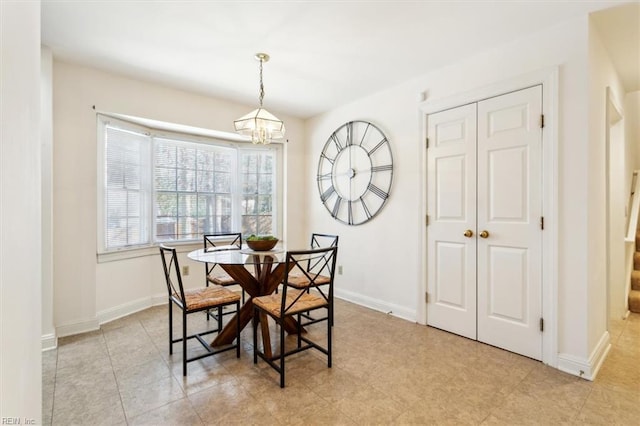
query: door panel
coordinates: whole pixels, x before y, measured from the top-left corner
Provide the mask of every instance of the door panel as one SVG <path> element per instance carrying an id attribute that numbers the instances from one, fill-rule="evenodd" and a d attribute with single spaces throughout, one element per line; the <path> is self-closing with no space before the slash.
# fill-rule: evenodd
<path id="1" fill-rule="evenodd" d="M 476 230 L 476 189 L 475 185 L 476 165 L 476 105 L 472 104 L 428 116 L 427 128 L 430 146 L 427 155 L 428 170 L 427 177 L 428 204 L 427 211 L 430 219 L 427 241 L 429 307 L 427 311 L 427 324 L 444 329 L 472 339 L 476 339 L 476 249 L 475 238 L 466 238 L 463 233 L 468 229 Z"/>
<path id="2" fill-rule="evenodd" d="M 493 222 L 499 221 L 524 222 L 528 221 L 528 177 L 527 172 L 528 147 L 518 147 L 506 149 L 498 149 L 488 153 L 488 184 L 487 188 L 488 206 L 488 221 Z"/>
<path id="3" fill-rule="evenodd" d="M 427 211 L 430 220 L 427 235 L 427 285 L 429 296 L 426 324 L 537 359 L 542 359 L 542 341 L 539 323 L 541 312 L 541 239 L 540 220 L 542 208 L 541 189 L 541 148 L 542 134 L 538 124 L 542 110 L 542 86 L 537 86 L 427 116 L 429 146 L 427 153 Z M 471 237 L 464 237 L 466 229 L 474 232 Z M 485 239 L 479 234 L 486 230 Z"/>
<path id="4" fill-rule="evenodd" d="M 446 306 L 461 310 L 465 310 L 466 296 L 466 290 L 465 281 L 466 277 L 465 264 L 465 254 L 466 250 L 464 244 L 456 244 L 448 242 L 437 242 L 435 248 L 435 253 L 436 259 L 435 263 L 436 303 L 442 306 Z"/>
<path id="5" fill-rule="evenodd" d="M 527 251 L 519 248 L 500 247 L 490 245 L 488 249 L 488 293 L 487 297 L 489 302 L 487 313 L 492 318 L 526 324 L 528 306 L 527 287 L 528 289 Z"/>
<path id="6" fill-rule="evenodd" d="M 464 221 L 469 207 L 466 204 L 466 178 L 465 167 L 466 159 L 464 154 L 455 156 L 436 158 L 435 163 L 436 205 L 435 203 L 436 211 L 435 217 L 436 221 L 453 220 Z"/>
<path id="7" fill-rule="evenodd" d="M 537 359 L 541 359 L 542 349 L 539 322 L 541 311 L 541 231 L 540 227 L 541 207 L 541 143 L 542 137 L 539 121 L 541 114 L 541 85 L 489 99 L 478 103 L 478 145 L 477 208 L 478 231 L 487 230 L 490 236 L 478 239 L 477 256 L 478 340 L 493 345 Z"/>

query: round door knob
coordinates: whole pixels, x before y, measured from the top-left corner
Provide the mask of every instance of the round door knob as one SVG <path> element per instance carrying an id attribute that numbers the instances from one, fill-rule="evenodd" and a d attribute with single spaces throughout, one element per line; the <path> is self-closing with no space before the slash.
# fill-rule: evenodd
<path id="1" fill-rule="evenodd" d="M 490 234 L 489 233 L 488 231 L 484 230 L 479 234 L 481 238 L 488 238 Z"/>
<path id="2" fill-rule="evenodd" d="M 463 235 L 468 238 L 471 238 L 473 235 L 473 231 L 469 229 L 465 231 Z"/>

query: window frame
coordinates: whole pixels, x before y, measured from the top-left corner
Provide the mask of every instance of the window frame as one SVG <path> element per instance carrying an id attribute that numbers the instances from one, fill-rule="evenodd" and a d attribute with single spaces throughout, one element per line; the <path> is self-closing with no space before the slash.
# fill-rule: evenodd
<path id="1" fill-rule="evenodd" d="M 236 153 L 236 168 L 232 185 L 232 229 L 241 229 L 242 223 L 240 168 L 241 153 L 249 151 L 269 151 L 273 153 L 275 162 L 275 174 L 272 205 L 273 231 L 274 236 L 281 236 L 283 230 L 284 194 L 284 145 L 280 143 L 273 143 L 266 146 L 257 146 L 248 141 L 240 141 L 231 133 L 226 139 L 223 132 L 215 132 L 216 136 L 207 135 L 208 130 L 161 122 L 152 122 L 158 127 L 152 127 L 145 123 L 151 120 L 134 117 L 97 113 L 97 245 L 96 250 L 98 262 L 102 262 L 156 254 L 156 248 L 161 242 L 179 246 L 201 246 L 201 238 L 186 240 L 169 240 L 157 241 L 156 236 L 156 191 L 154 187 L 154 160 L 155 144 L 154 137 L 234 149 Z M 106 146 L 105 129 L 110 124 L 114 124 L 119 128 L 143 134 L 150 138 L 149 161 L 149 198 L 146 208 L 146 223 L 148 227 L 149 243 L 132 246 L 106 248 L 106 173 Z M 175 127 L 181 130 L 170 130 Z M 187 133 L 185 129 L 192 131 Z"/>

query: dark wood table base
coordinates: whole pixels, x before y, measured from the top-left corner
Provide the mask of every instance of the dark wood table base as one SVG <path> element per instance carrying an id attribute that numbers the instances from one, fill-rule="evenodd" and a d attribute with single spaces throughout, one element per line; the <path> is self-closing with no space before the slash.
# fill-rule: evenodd
<path id="1" fill-rule="evenodd" d="M 239 312 L 230 320 L 212 342 L 210 346 L 220 346 L 231 344 L 236 336 L 236 328 L 235 324 L 236 316 L 239 316 L 241 331 L 251 322 L 253 315 L 253 305 L 252 298 L 272 294 L 285 276 L 285 263 L 279 263 L 273 269 L 273 259 L 266 255 L 264 261 L 254 263 L 255 277 L 243 265 L 233 264 L 219 264 L 225 271 L 238 282 L 241 286 L 250 296 L 241 307 Z M 262 339 L 264 348 L 264 352 L 267 357 L 272 357 L 272 354 L 267 316 L 263 314 L 260 319 Z M 287 318 L 284 325 L 287 332 L 291 334 L 297 334 L 297 322 L 292 318 Z"/>

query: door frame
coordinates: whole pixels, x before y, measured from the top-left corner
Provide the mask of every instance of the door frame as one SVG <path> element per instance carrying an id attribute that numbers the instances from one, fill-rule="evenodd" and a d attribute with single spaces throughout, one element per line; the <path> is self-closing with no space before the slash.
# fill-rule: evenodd
<path id="1" fill-rule="evenodd" d="M 551 67 L 512 78 L 467 92 L 454 94 L 443 98 L 427 99 L 419 104 L 420 126 L 421 139 L 418 141 L 422 154 L 419 185 L 421 201 L 421 218 L 426 220 L 427 208 L 426 180 L 427 152 L 426 146 L 427 130 L 427 115 L 466 104 L 475 102 L 542 84 L 542 108 L 544 116 L 544 128 L 542 134 L 542 214 L 545 219 L 541 245 L 542 255 L 542 315 L 544 319 L 544 330 L 542 336 L 542 362 L 555 368 L 558 364 L 557 313 L 558 289 L 558 263 L 557 259 L 558 247 L 558 128 L 557 124 L 558 110 L 559 67 Z M 427 315 L 425 296 L 427 289 L 427 270 L 426 261 L 421 262 L 420 283 L 418 290 L 416 311 L 418 322 L 426 326 Z M 427 227 L 422 219 L 420 224 L 421 234 L 420 259 L 426 259 L 427 249 Z"/>

